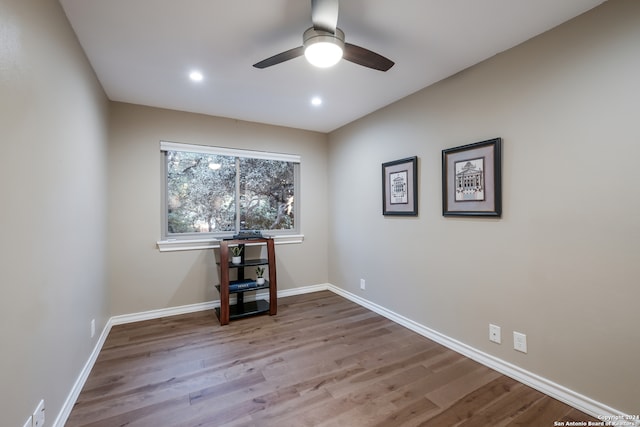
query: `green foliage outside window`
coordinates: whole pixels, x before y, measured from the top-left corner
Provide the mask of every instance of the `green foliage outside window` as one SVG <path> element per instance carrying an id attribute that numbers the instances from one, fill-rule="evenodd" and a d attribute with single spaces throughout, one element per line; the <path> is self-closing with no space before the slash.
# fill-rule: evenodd
<path id="1" fill-rule="evenodd" d="M 167 229 L 169 234 L 234 232 L 240 230 L 293 230 L 295 226 L 294 210 L 295 174 L 295 163 L 277 160 L 270 160 L 178 151 L 166 151 L 167 188 Z"/>

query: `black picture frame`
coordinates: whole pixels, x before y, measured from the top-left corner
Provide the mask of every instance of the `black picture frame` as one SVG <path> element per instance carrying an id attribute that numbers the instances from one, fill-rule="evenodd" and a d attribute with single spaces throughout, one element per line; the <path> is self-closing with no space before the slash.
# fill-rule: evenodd
<path id="1" fill-rule="evenodd" d="M 418 216 L 418 160 L 417 156 L 406 158 L 388 162 L 382 164 L 382 211 L 383 215 L 397 216 Z"/>
<path id="2" fill-rule="evenodd" d="M 442 150 L 442 216 L 501 217 L 502 211 L 502 172 L 501 168 L 502 158 L 502 138 L 493 139 Z"/>

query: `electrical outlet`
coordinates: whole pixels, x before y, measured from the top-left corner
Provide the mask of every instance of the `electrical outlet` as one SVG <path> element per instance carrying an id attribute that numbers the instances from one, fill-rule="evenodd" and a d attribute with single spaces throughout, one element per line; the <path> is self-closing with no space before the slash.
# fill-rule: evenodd
<path id="1" fill-rule="evenodd" d="M 494 343 L 501 344 L 501 330 L 500 326 L 499 326 L 491 324 L 489 326 L 489 340 Z"/>
<path id="2" fill-rule="evenodd" d="M 90 325 L 91 338 L 93 338 L 95 335 L 96 330 L 95 325 L 95 319 L 92 319 Z"/>
<path id="3" fill-rule="evenodd" d="M 522 333 L 517 332 L 513 331 L 514 349 L 516 350 L 525 353 L 527 353 L 527 346 L 526 335 Z"/>
<path id="4" fill-rule="evenodd" d="M 44 400 L 41 400 L 32 416 L 33 417 L 32 426 L 35 427 L 43 427 L 45 422 L 45 411 Z"/>
<path id="5" fill-rule="evenodd" d="M 32 427 L 33 423 L 32 421 L 34 417 L 30 416 L 29 417 L 25 423 L 24 423 L 23 427 Z"/>
<path id="6" fill-rule="evenodd" d="M 360 288 L 361 290 L 365 290 L 366 286 L 365 279 L 360 279 Z"/>

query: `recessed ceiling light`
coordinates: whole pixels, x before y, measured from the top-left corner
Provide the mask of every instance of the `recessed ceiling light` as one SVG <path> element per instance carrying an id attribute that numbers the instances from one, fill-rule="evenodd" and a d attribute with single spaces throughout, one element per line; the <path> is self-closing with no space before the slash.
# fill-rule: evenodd
<path id="1" fill-rule="evenodd" d="M 198 82 L 203 80 L 203 75 L 201 72 L 197 71 L 192 71 L 189 75 L 190 79 L 193 81 Z"/>
<path id="2" fill-rule="evenodd" d="M 322 100 L 321 98 L 316 96 L 311 99 L 311 104 L 315 106 L 320 106 L 322 104 Z"/>

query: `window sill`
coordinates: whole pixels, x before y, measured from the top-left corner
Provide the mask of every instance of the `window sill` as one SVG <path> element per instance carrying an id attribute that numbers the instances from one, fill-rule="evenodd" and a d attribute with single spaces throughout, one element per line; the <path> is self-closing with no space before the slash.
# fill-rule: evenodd
<path id="1" fill-rule="evenodd" d="M 219 247 L 220 239 L 203 239 L 185 240 L 172 239 L 168 240 L 157 241 L 157 247 L 160 252 L 183 251 L 190 250 L 214 249 Z M 301 235 L 281 235 L 273 237 L 276 245 L 285 244 L 297 244 L 302 243 L 304 239 L 304 235 L 300 234 Z M 247 244 L 251 245 L 251 241 L 248 239 Z"/>

